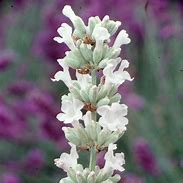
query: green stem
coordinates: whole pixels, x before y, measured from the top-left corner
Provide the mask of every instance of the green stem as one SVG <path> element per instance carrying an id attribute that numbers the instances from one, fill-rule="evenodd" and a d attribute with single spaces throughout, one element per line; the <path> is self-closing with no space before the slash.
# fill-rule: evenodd
<path id="1" fill-rule="evenodd" d="M 96 162 L 96 148 L 94 145 L 92 148 L 91 146 L 90 153 L 90 159 L 89 168 L 92 172 L 93 171 L 95 170 Z M 97 84 L 97 80 L 96 71 L 95 69 L 91 71 L 92 80 L 92 84 L 95 85 Z M 96 112 L 92 112 L 92 121 L 93 119 L 96 123 Z"/>
<path id="2" fill-rule="evenodd" d="M 96 70 L 95 69 L 91 71 L 92 81 L 93 86 L 94 85 L 98 84 L 97 83 Z"/>
<path id="3" fill-rule="evenodd" d="M 93 171 L 95 170 L 96 162 L 96 151 L 95 147 L 91 147 L 90 152 L 90 161 L 89 168 L 92 172 Z"/>

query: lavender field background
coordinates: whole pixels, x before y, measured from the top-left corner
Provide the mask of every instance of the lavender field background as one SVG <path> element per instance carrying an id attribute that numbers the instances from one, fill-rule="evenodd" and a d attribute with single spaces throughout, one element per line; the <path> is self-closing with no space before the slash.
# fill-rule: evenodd
<path id="1" fill-rule="evenodd" d="M 63 172 L 54 166 L 53 159 L 59 156 L 61 152 L 69 150 L 62 131 L 63 124 L 54 117 L 60 110 L 60 97 L 67 92 L 67 87 L 62 83 L 52 83 L 50 79 L 59 68 L 56 59 L 64 57 L 64 53 L 68 48 L 64 45 L 60 45 L 52 40 L 57 34 L 56 29 L 64 22 L 71 23 L 61 14 L 64 4 L 70 4 L 75 12 L 86 20 L 91 16 L 97 15 L 101 17 L 107 14 L 112 19 L 122 21 L 122 28 L 126 29 L 132 41 L 129 46 L 123 46 L 121 57 L 128 59 L 131 64 L 128 72 L 135 78 L 133 82 L 127 82 L 118 90 L 122 95 L 122 102 L 129 106 L 129 122 L 128 129 L 122 139 L 118 142 L 119 150 L 124 152 L 126 156 L 125 172 L 123 172 L 121 183 L 183 183 L 183 177 L 183 0 L 106 0 L 105 1 L 91 0 L 0 0 L 0 183 L 54 183 L 59 182 L 60 177 L 66 176 Z M 83 153 L 80 161 L 84 163 L 88 161 L 87 154 Z M 102 153 L 98 158 L 98 165 L 103 166 Z"/>

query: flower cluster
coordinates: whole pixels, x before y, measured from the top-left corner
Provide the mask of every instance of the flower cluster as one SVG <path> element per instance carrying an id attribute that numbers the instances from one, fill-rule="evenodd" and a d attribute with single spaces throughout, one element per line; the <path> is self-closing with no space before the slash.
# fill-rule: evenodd
<path id="1" fill-rule="evenodd" d="M 101 20 L 98 16 L 89 18 L 87 27 L 81 18 L 75 14 L 68 4 L 63 9 L 63 14 L 70 19 L 74 27 L 74 31 L 68 24 L 64 23 L 57 30 L 60 36 L 53 39 L 59 43 L 65 43 L 71 50 L 66 52 L 66 56 L 62 59 L 57 60 L 63 70 L 56 73 L 52 81 L 63 81 L 69 90 L 69 95 L 62 95 L 62 101 L 61 112 L 57 116 L 58 120 L 71 126 L 62 128 L 66 137 L 70 142 L 71 150 L 70 154 L 65 153 L 61 154 L 60 158 L 55 159 L 56 166 L 63 169 L 67 174 L 67 178 L 62 179 L 59 183 L 73 183 L 77 182 L 82 183 L 117 183 L 120 179 L 119 175 L 114 175 L 114 170 L 123 171 L 124 157 L 123 153 L 113 153 L 117 149 L 116 142 L 124 133 L 129 120 L 126 118 L 127 112 L 127 106 L 124 104 L 120 104 L 121 97 L 117 92 L 120 85 L 126 80 L 133 80 L 125 69 L 129 66 L 129 62 L 120 58 L 121 45 L 127 44 L 131 41 L 125 30 L 121 30 L 118 34 L 113 44 L 110 44 L 110 37 L 116 33 L 121 23 L 117 21 L 110 20 L 108 15 Z M 79 157 L 78 152 L 83 150 L 90 151 L 90 157 L 89 168 L 85 168 L 77 162 Z M 101 151 L 106 151 L 104 158 L 106 163 L 101 170 L 96 164 L 96 154 Z M 76 75 L 75 80 L 71 78 L 69 71 L 69 67 L 76 70 Z M 99 76 L 98 72 L 102 72 L 102 76 Z"/>

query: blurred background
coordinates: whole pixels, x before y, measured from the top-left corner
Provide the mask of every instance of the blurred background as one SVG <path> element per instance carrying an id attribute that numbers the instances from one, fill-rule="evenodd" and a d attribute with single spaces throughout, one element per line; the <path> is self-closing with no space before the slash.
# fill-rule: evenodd
<path id="1" fill-rule="evenodd" d="M 57 183 L 61 177 L 65 176 L 62 171 L 53 165 L 53 159 L 60 156 L 61 152 L 68 151 L 68 146 L 61 129 L 63 125 L 54 118 L 60 110 L 60 97 L 68 91 L 62 82 L 54 83 L 49 80 L 59 68 L 56 59 L 64 57 L 64 53 L 68 48 L 64 45 L 60 45 L 52 40 L 57 34 L 56 30 L 63 21 L 72 24 L 61 14 L 64 4 L 70 4 L 78 15 L 82 16 L 84 20 L 93 15 L 103 16 L 108 14 L 111 19 L 122 21 L 121 29 L 126 29 L 132 40 L 131 44 L 123 47 L 121 57 L 128 59 L 131 64 L 129 71 L 134 78 L 134 82 L 127 82 L 118 90 L 122 95 L 122 102 L 129 106 L 129 123 L 127 132 L 118 143 L 119 151 L 123 151 L 126 156 L 125 172 L 122 173 L 121 183 L 183 183 L 183 177 L 183 62 L 183 0 L 108 0 L 102 1 L 93 0 L 0 0 L 0 183 Z M 98 164 L 102 166 L 102 154 L 99 155 Z M 82 155 L 83 163 L 87 157 Z"/>

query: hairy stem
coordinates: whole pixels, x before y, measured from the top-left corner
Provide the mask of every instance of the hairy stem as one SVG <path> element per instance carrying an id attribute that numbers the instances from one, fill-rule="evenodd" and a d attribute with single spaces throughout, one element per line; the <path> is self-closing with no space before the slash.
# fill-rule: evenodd
<path id="1" fill-rule="evenodd" d="M 93 171 L 95 170 L 96 162 L 96 151 L 95 147 L 91 147 L 90 152 L 90 161 L 89 168 L 92 172 Z"/>
<path id="2" fill-rule="evenodd" d="M 90 160 L 89 167 L 91 171 L 94 171 L 95 170 L 96 162 L 96 149 L 94 145 L 92 148 L 91 146 L 90 153 Z M 94 70 L 96 69 L 92 70 L 91 74 L 92 78 L 92 84 L 95 85 L 97 84 L 97 81 L 96 70 Z M 92 112 L 92 121 L 93 119 L 96 123 L 96 116 L 97 116 L 96 112 Z"/>
<path id="3" fill-rule="evenodd" d="M 92 80 L 92 84 L 95 85 L 97 84 L 97 80 L 96 71 L 94 68 L 91 72 Z"/>

